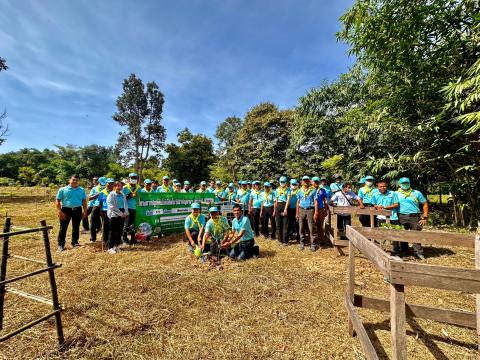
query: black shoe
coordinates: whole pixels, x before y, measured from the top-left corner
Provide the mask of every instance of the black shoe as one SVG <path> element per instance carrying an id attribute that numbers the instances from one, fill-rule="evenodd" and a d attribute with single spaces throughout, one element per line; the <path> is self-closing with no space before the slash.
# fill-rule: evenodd
<path id="1" fill-rule="evenodd" d="M 257 245 L 256 244 L 253 248 L 253 257 L 258 257 L 259 255 L 259 246 Z"/>
<path id="2" fill-rule="evenodd" d="M 300 242 L 298 246 L 299 250 L 302 251 L 304 250 L 304 243 L 302 243 Z"/>
<path id="3" fill-rule="evenodd" d="M 63 252 L 65 250 L 64 246 L 60 245 L 57 247 L 57 252 Z"/>
<path id="4" fill-rule="evenodd" d="M 95 241 L 96 243 L 96 239 L 90 239 L 90 242 L 94 243 Z"/>
<path id="5" fill-rule="evenodd" d="M 76 243 L 74 244 L 72 244 L 72 248 L 75 249 L 80 247 L 80 244 Z"/>

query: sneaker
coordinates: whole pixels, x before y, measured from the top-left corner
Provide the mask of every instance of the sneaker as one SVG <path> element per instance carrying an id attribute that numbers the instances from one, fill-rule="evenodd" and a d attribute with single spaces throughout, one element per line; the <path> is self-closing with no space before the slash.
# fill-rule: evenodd
<path id="1" fill-rule="evenodd" d="M 95 241 L 96 243 L 96 239 L 90 239 L 90 242 L 94 243 Z"/>
<path id="2" fill-rule="evenodd" d="M 113 248 L 115 251 L 116 252 L 120 252 L 120 248 L 116 246 Z"/>
<path id="3" fill-rule="evenodd" d="M 112 254 L 116 254 L 116 252 L 115 248 L 111 248 L 107 250 L 107 253 Z"/>
<path id="4" fill-rule="evenodd" d="M 317 246 L 315 245 L 311 245 L 310 248 L 311 252 L 316 252 L 317 250 Z"/>
<path id="5" fill-rule="evenodd" d="M 72 248 L 75 249 L 80 247 L 80 244 L 76 243 L 74 244 L 72 244 Z"/>
<path id="6" fill-rule="evenodd" d="M 416 254 L 415 256 L 420 260 L 425 260 L 425 258 L 423 254 Z"/>
<path id="7" fill-rule="evenodd" d="M 304 250 L 304 244 L 302 243 L 301 242 L 298 246 L 299 250 L 302 251 Z"/>
<path id="8" fill-rule="evenodd" d="M 288 243 L 281 243 L 282 246 L 287 247 L 288 245 Z"/>
<path id="9" fill-rule="evenodd" d="M 65 250 L 64 246 L 59 245 L 57 248 L 57 252 L 63 252 Z"/>

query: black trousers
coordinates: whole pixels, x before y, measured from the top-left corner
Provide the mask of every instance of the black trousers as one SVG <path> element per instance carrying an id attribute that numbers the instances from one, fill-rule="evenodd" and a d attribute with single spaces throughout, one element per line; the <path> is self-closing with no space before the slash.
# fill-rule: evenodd
<path id="1" fill-rule="evenodd" d="M 106 211 L 101 211 L 101 215 L 103 223 L 102 238 L 103 243 L 107 245 L 108 243 L 110 228 L 110 222 Z"/>
<path id="2" fill-rule="evenodd" d="M 97 232 L 101 227 L 101 212 L 99 207 L 95 206 L 96 207 L 93 207 L 91 212 L 90 229 L 90 240 L 92 241 L 96 241 Z"/>
<path id="3" fill-rule="evenodd" d="M 80 225 L 82 218 L 82 211 L 83 213 L 82 207 L 70 208 L 62 207 L 61 211 L 66 215 L 65 220 L 60 220 L 60 228 L 57 240 L 59 246 L 65 246 L 65 241 L 68 227 L 71 219 L 72 223 L 72 245 L 78 244 L 79 236 Z"/>
<path id="4" fill-rule="evenodd" d="M 337 217 L 337 228 L 340 230 L 345 231 L 347 225 L 351 225 L 351 215 L 342 215 L 338 214 Z"/>
<path id="5" fill-rule="evenodd" d="M 271 207 L 265 207 L 263 208 L 262 219 L 262 234 L 266 237 L 270 236 L 269 235 L 269 223 L 270 221 L 271 229 L 271 238 L 275 238 L 276 230 L 275 218 L 273 216 L 273 206 Z"/>
<path id="6" fill-rule="evenodd" d="M 288 214 L 287 216 L 283 216 L 283 211 L 284 213 L 286 203 L 282 202 L 278 202 L 277 205 L 275 217 L 276 228 L 277 234 L 277 240 L 282 243 L 287 243 L 289 242 L 288 235 Z"/>
<path id="7" fill-rule="evenodd" d="M 109 250 L 110 249 L 114 247 L 119 246 L 122 238 L 122 234 L 124 225 L 124 219 L 121 217 L 111 217 L 109 220 L 110 224 L 108 246 Z"/>
<path id="8" fill-rule="evenodd" d="M 420 214 L 399 214 L 399 224 L 403 226 L 407 230 L 421 231 L 423 227 L 419 224 L 420 218 Z M 413 246 L 414 253 L 417 255 L 423 255 L 423 249 L 420 243 L 414 243 Z M 402 242 L 400 245 L 402 249 L 408 249 L 408 243 Z M 395 242 L 394 247 L 395 249 Z"/>
<path id="9" fill-rule="evenodd" d="M 128 244 L 128 243 L 132 244 L 136 242 L 135 237 L 135 220 L 136 210 L 132 209 L 128 209 L 128 216 L 126 220 L 124 221 L 123 236 L 123 242 Z M 128 234 L 130 234 L 130 243 L 128 239 L 128 238 Z"/>
<path id="10" fill-rule="evenodd" d="M 288 211 L 288 228 L 287 232 L 290 237 L 296 239 L 294 240 L 300 241 L 299 229 L 299 225 L 297 220 L 296 217 L 296 208 L 290 208 L 289 206 Z"/>
<path id="11" fill-rule="evenodd" d="M 254 208 L 252 210 L 252 219 L 253 229 L 255 233 L 255 236 L 259 236 L 260 234 L 260 221 L 261 223 L 260 216 L 260 210 L 262 209 Z"/>
<path id="12" fill-rule="evenodd" d="M 82 219 L 82 224 L 83 228 L 85 231 L 89 231 L 90 229 L 89 225 L 89 221 L 88 217 L 91 213 L 92 212 L 92 208 L 93 207 L 89 206 L 87 208 L 87 217 Z"/>
<path id="13" fill-rule="evenodd" d="M 190 234 L 193 240 L 196 245 L 200 245 L 198 241 L 199 232 L 198 234 L 198 232 L 194 230 L 190 230 Z M 187 239 L 188 245 L 191 245 L 189 241 L 188 236 Z"/>

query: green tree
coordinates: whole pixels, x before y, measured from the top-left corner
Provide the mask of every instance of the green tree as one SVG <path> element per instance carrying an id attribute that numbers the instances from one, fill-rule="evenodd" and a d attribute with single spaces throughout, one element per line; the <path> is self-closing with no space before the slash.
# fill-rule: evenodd
<path id="1" fill-rule="evenodd" d="M 123 93 L 116 100 L 117 111 L 112 118 L 122 126 L 126 127 L 125 131 L 120 132 L 116 146 L 116 150 L 123 162 L 128 165 L 133 163 L 137 173 L 142 174 L 143 164 L 149 157 L 153 153 L 157 153 L 163 150 L 165 142 L 165 129 L 161 123 L 164 101 L 164 96 L 160 91 L 156 83 L 152 82 L 147 83 L 146 89 L 141 79 L 137 78 L 135 74 L 131 74 L 128 79 L 123 80 Z"/>
<path id="2" fill-rule="evenodd" d="M 166 149 L 167 156 L 163 164 L 170 175 L 180 180 L 188 180 L 196 184 L 209 178 L 210 167 L 214 161 L 213 145 L 212 140 L 204 135 L 198 134 L 194 135 L 186 128 L 177 134 L 177 138 L 180 145 L 172 144 L 167 144 Z"/>
<path id="3" fill-rule="evenodd" d="M 239 161 L 237 152 L 235 151 L 235 146 L 237 142 L 238 135 L 243 125 L 243 120 L 234 116 L 232 117 L 228 117 L 217 126 L 215 136 L 217 139 L 219 145 L 217 151 L 217 160 L 212 169 L 215 178 L 219 178 L 218 176 L 222 174 L 225 175 L 223 170 L 219 170 L 224 168 L 228 174 L 228 179 L 232 181 L 237 180 L 237 176 L 239 169 Z M 220 178 L 227 181 L 227 178 L 222 177 Z"/>
<path id="4" fill-rule="evenodd" d="M 4 58 L 0 57 L 0 71 L 3 71 L 8 69 L 8 66 L 6 64 L 6 60 Z"/>
<path id="5" fill-rule="evenodd" d="M 23 185 L 32 185 L 34 182 L 34 177 L 36 174 L 36 170 L 31 167 L 27 166 L 23 166 L 19 168 L 18 178 Z"/>

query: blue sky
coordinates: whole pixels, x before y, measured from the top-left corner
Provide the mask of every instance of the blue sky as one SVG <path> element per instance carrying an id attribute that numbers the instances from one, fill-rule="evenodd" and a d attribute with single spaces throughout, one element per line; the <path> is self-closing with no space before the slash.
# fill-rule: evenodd
<path id="1" fill-rule="evenodd" d="M 292 107 L 307 90 L 320 84 L 323 79 L 332 80 L 351 66 L 353 59 L 348 57 L 346 45 L 336 41 L 335 34 L 340 28 L 339 18 L 354 0 L 271 0 L 255 1 L 251 0 L 99 1 L 34 1 L 2 0 L 0 7 L 0 56 L 7 60 L 8 70 L 0 73 L 0 109 L 7 108 L 10 135 L 0 149 L 0 153 L 27 147 L 42 148 L 68 144 L 83 145 L 91 144 L 114 145 L 120 129 L 111 117 L 115 110 L 115 100 L 120 93 L 122 80 L 133 72 L 145 82 L 154 80 L 166 97 L 163 119 L 167 132 L 167 142 L 174 142 L 178 131 L 186 127 L 213 137 L 216 127 L 224 118 L 234 115 L 242 117 L 253 105 L 270 100 L 282 108 Z"/>

